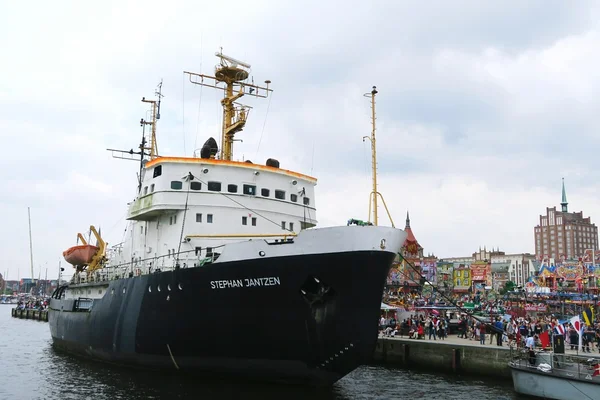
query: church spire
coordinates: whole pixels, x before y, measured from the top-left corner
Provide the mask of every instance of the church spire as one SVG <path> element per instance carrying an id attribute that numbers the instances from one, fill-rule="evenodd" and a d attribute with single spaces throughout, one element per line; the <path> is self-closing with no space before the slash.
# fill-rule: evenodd
<path id="1" fill-rule="evenodd" d="M 409 213 L 407 209 L 406 223 L 405 228 L 406 229 L 410 228 L 410 222 Z"/>
<path id="2" fill-rule="evenodd" d="M 568 211 L 568 204 L 566 194 L 565 186 L 564 181 L 564 176 L 562 179 L 562 200 L 561 202 L 562 212 L 567 213 Z"/>

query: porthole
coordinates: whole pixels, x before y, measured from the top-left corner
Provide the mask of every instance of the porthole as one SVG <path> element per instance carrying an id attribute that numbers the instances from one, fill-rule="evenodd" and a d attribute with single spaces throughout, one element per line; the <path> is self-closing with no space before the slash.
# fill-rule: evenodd
<path id="1" fill-rule="evenodd" d="M 167 290 L 170 291 L 171 291 L 171 287 L 169 283 L 167 286 Z"/>
<path id="2" fill-rule="evenodd" d="M 168 295 L 166 299 L 168 302 L 170 300 L 170 296 Z"/>
<path id="3" fill-rule="evenodd" d="M 182 285 L 180 282 L 178 285 L 179 290 L 183 290 Z"/>
<path id="4" fill-rule="evenodd" d="M 152 292 L 151 287 L 150 285 L 148 288 L 148 292 L 152 293 L 150 292 Z"/>
<path id="5" fill-rule="evenodd" d="M 263 251 L 259 251 L 259 256 L 264 257 L 266 253 Z"/>
<path id="6" fill-rule="evenodd" d="M 158 292 L 162 291 L 161 290 L 161 288 L 159 284 L 157 287 Z"/>
<path id="7" fill-rule="evenodd" d="M 115 288 L 111 289 L 111 295 L 114 295 L 114 291 L 115 293 L 114 289 Z"/>
<path id="8" fill-rule="evenodd" d="M 123 290 L 123 294 L 127 293 L 126 292 L 126 288 L 124 286 Z"/>

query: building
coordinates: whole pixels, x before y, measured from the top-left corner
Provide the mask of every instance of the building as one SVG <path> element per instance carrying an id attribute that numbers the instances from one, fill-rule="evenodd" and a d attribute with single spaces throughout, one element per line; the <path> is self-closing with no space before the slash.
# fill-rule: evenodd
<path id="1" fill-rule="evenodd" d="M 472 293 L 475 293 L 479 291 L 490 290 L 492 283 L 491 264 L 487 259 L 482 261 L 476 261 L 470 265 L 471 275 Z"/>
<path id="2" fill-rule="evenodd" d="M 590 217 L 583 218 L 583 211 L 570 213 L 568 211 L 568 205 L 565 187 L 563 178 L 562 187 L 562 192 L 561 211 L 557 211 L 555 207 L 546 207 L 546 215 L 539 215 L 539 224 L 534 228 L 535 248 L 535 255 L 538 260 L 552 260 L 557 262 L 567 260 L 573 260 L 583 256 L 586 250 L 594 250 L 598 249 L 598 230 L 595 224 L 592 223 Z"/>
<path id="3" fill-rule="evenodd" d="M 535 275 L 537 271 L 534 265 L 535 256 L 529 253 L 518 253 L 516 254 L 505 254 L 492 257 L 492 264 L 499 263 L 508 265 L 507 274 L 508 272 L 508 280 L 513 282 L 518 286 L 524 286 L 527 282 L 529 278 Z"/>
<path id="4" fill-rule="evenodd" d="M 450 262 L 443 260 L 438 261 L 436 266 L 437 276 L 437 287 L 441 290 L 452 291 L 454 284 L 453 274 L 454 264 Z"/>
<path id="5" fill-rule="evenodd" d="M 492 289 L 497 292 L 504 288 L 506 284 L 509 280 L 509 271 L 510 263 L 491 263 L 492 275 Z"/>
<path id="6" fill-rule="evenodd" d="M 453 279 L 454 283 L 453 292 L 459 293 L 470 292 L 472 289 L 471 272 L 470 267 L 462 264 L 457 267 L 453 267 Z"/>

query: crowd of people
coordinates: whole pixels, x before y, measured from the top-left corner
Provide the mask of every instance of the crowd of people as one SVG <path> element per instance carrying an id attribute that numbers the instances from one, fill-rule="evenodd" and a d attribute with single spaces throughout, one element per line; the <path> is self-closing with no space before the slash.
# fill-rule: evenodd
<path id="1" fill-rule="evenodd" d="M 21 299 L 17 304 L 17 309 L 21 309 L 38 310 L 42 311 L 47 309 L 48 305 L 48 300 L 46 299 L 37 299 L 33 298 L 28 300 Z"/>

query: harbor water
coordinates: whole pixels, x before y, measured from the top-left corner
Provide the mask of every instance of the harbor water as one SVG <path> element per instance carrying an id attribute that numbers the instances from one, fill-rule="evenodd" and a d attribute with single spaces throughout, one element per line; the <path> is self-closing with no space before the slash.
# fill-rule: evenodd
<path id="1" fill-rule="evenodd" d="M 23 400 L 51 399 L 72 400 L 89 399 L 97 400 L 178 399 L 287 399 L 396 399 L 400 398 L 458 400 L 473 396 L 480 400 L 498 400 L 521 399 L 513 391 L 510 381 L 502 380 L 498 381 L 439 374 L 432 371 L 412 371 L 375 366 L 361 367 L 335 384 L 332 388 L 322 389 L 225 381 L 207 381 L 179 374 L 128 369 L 81 359 L 56 351 L 52 348 L 48 323 L 11 318 L 11 305 L 0 305 L 0 399 Z"/>

